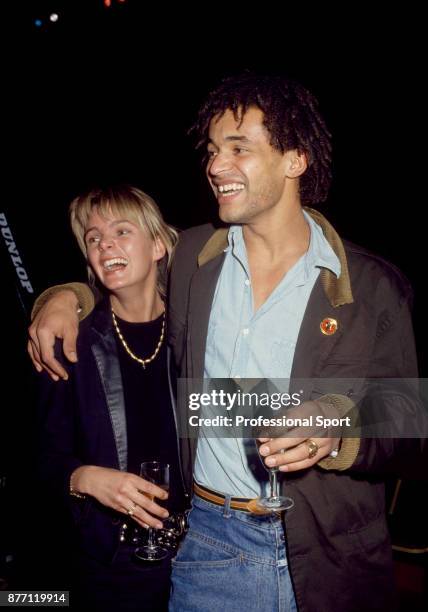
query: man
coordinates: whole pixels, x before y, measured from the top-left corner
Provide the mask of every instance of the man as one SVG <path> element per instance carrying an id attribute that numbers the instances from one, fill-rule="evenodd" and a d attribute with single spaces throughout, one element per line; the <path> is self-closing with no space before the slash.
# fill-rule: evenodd
<path id="1" fill-rule="evenodd" d="M 409 307 L 412 289 L 393 266 L 353 245 L 345 244 L 321 214 L 301 206 L 325 200 L 330 182 L 330 136 L 312 95 L 299 85 L 279 77 L 262 77 L 246 74 L 223 81 L 209 96 L 194 127 L 199 146 L 207 146 L 207 177 L 218 202 L 220 218 L 227 226 L 217 231 L 209 224 L 182 233 L 171 272 L 168 334 L 180 376 L 190 378 L 348 379 L 416 377 L 416 363 Z M 383 439 L 354 439 L 337 429 L 320 438 L 297 429 L 292 434 L 266 439 L 259 450 L 267 465 L 285 472 L 284 487 L 295 507 L 287 513 L 261 513 L 254 502 L 264 491 L 248 445 L 244 439 L 201 437 L 197 444 L 192 439 L 181 439 L 182 465 L 189 489 L 196 482 L 188 533 L 173 565 L 171 611 L 233 610 L 237 605 L 247 610 L 356 611 L 393 609 L 392 560 L 384 513 L 384 491 L 381 475 L 418 450 L 417 444 L 387 436 Z M 49 302 L 33 322 L 29 350 L 38 368 L 47 367 L 53 376 L 67 376 L 54 360 L 50 350 L 55 335 L 63 337 L 65 354 L 73 357 L 77 320 L 69 311 L 76 308 L 76 296 L 64 291 Z M 355 413 L 352 387 L 327 396 L 311 388 L 312 400 L 302 405 L 303 414 L 342 416 Z M 397 405 L 384 399 L 381 407 L 388 416 L 390 434 Z M 81 306 L 88 294 L 78 291 Z"/>

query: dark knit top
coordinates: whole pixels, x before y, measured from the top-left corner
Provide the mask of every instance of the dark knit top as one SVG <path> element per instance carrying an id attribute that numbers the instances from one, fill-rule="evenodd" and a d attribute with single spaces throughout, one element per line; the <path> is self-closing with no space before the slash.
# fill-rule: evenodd
<path id="1" fill-rule="evenodd" d="M 167 508 L 173 512 L 184 509 L 184 496 L 179 467 L 177 440 L 173 411 L 170 399 L 167 368 L 166 333 L 161 347 L 155 359 L 144 367 L 129 356 L 115 331 L 122 377 L 126 410 L 128 447 L 128 472 L 139 474 L 141 462 L 158 460 L 170 464 L 170 490 Z M 163 319 L 163 315 L 152 321 L 141 323 L 131 323 L 125 321 L 116 316 L 118 326 L 130 350 L 138 357 L 146 359 L 153 354 L 160 339 Z"/>

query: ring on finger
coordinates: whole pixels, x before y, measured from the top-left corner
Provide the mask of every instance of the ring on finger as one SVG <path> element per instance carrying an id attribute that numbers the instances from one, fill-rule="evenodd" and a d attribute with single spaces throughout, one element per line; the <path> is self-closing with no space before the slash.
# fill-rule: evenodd
<path id="1" fill-rule="evenodd" d="M 137 504 L 134 502 L 132 502 L 132 506 L 126 511 L 126 514 L 130 517 L 132 517 L 134 513 L 136 508 L 137 508 Z"/>
<path id="2" fill-rule="evenodd" d="M 306 444 L 308 452 L 308 459 L 312 459 L 317 453 L 319 449 L 319 447 L 312 439 L 308 439 L 307 441 L 306 439 Z"/>

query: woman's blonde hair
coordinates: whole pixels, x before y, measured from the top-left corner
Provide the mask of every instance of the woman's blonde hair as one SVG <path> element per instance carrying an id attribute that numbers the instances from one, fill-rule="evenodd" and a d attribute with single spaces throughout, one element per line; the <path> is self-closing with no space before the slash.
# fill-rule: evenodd
<path id="1" fill-rule="evenodd" d="M 74 199 L 71 204 L 69 210 L 70 214 L 71 228 L 87 261 L 87 250 L 85 240 L 85 235 L 89 218 L 95 207 L 101 216 L 107 216 L 112 215 L 121 219 L 125 219 L 146 230 L 153 241 L 160 240 L 166 248 L 166 254 L 158 263 L 158 276 L 157 287 L 160 294 L 164 297 L 166 292 L 167 271 L 171 262 L 172 254 L 178 238 L 177 230 L 166 224 L 156 203 L 151 197 L 136 187 L 124 185 L 116 187 L 110 187 L 103 189 L 94 189 Z M 95 276 L 88 264 L 88 275 L 90 284 L 95 284 Z"/>

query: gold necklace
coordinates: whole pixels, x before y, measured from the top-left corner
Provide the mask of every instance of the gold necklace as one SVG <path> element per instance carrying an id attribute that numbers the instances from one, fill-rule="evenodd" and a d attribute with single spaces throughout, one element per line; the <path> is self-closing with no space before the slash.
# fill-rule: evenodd
<path id="1" fill-rule="evenodd" d="M 131 351 L 122 334 L 119 328 L 113 308 L 112 311 L 112 318 L 114 327 L 121 342 L 126 351 L 130 357 L 142 365 L 145 370 L 146 365 L 153 361 L 156 357 L 161 347 L 164 338 L 165 326 L 165 310 L 163 313 L 163 317 L 161 333 L 159 341 L 154 352 L 149 358 L 143 359 L 137 356 Z"/>

